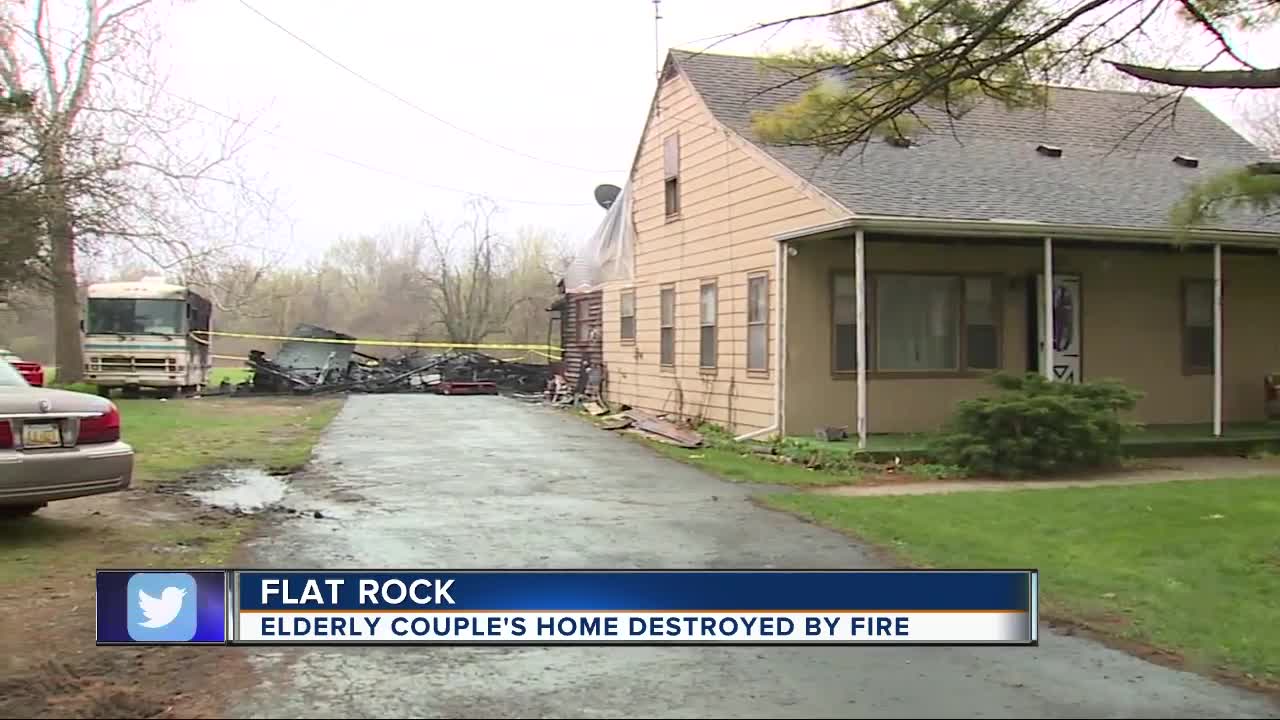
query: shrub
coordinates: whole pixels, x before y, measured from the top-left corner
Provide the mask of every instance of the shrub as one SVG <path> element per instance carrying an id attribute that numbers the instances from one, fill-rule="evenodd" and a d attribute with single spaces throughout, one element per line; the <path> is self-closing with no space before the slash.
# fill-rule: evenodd
<path id="1" fill-rule="evenodd" d="M 1030 373 L 1021 376 L 997 375 L 991 379 L 1001 393 L 959 403 L 942 434 L 930 444 L 930 452 L 938 462 L 962 466 L 972 473 L 1005 477 L 1022 477 L 1098 467 L 1119 461 L 1122 435 L 1134 426 L 1122 418 L 1122 413 L 1133 408 L 1142 395 L 1112 380 L 1077 384 L 1050 382 L 1039 374 Z"/>

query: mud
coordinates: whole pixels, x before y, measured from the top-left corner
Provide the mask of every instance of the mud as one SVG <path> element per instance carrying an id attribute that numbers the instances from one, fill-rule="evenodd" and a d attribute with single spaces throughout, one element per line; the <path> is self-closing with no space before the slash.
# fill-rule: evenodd
<path id="1" fill-rule="evenodd" d="M 215 486 L 208 489 L 188 491 L 191 496 L 202 502 L 216 507 L 250 513 L 261 511 L 280 502 L 285 495 L 286 485 L 281 478 L 255 468 L 239 468 L 218 471 L 213 480 Z"/>
<path id="2" fill-rule="evenodd" d="M 282 502 L 300 507 L 334 507 L 344 514 L 331 520 L 277 524 L 247 551 L 249 564 L 272 567 L 758 567 L 875 567 L 877 554 L 835 533 L 753 505 L 748 498 L 755 488 L 726 483 L 553 410 L 489 397 L 458 398 L 415 396 L 352 396 L 317 448 L 313 470 L 291 482 Z M 1045 625 L 1039 648 L 317 648 L 245 651 L 266 680 L 237 699 L 228 711 L 237 717 L 711 717 L 1275 717 L 1280 710 L 1267 699 L 1190 673 L 1167 669 L 1081 637 L 1056 634 Z"/>

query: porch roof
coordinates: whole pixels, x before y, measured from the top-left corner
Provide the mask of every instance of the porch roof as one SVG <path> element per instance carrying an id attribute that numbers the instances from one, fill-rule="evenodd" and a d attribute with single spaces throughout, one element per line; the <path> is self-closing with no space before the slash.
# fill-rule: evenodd
<path id="1" fill-rule="evenodd" d="M 777 235 L 773 238 L 780 242 L 825 239 L 850 235 L 854 230 L 891 235 L 911 235 L 933 237 L 977 238 L 994 240 L 1033 239 L 1075 240 L 1135 244 L 1211 244 L 1280 250 L 1280 233 L 1203 228 L 1187 229 L 1169 227 L 1157 230 L 1152 228 L 1048 223 L 1007 219 L 969 220 L 938 218 L 855 215 L 838 221 L 798 229 Z"/>

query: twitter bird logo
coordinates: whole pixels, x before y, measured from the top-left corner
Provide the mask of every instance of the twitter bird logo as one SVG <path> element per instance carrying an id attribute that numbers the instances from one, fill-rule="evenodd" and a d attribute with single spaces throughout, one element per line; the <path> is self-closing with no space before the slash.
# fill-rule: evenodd
<path id="1" fill-rule="evenodd" d="M 133 640 L 141 642 L 189 642 L 195 637 L 197 623 L 196 582 L 191 575 L 184 573 L 134 573 L 128 583 L 128 633 Z"/>

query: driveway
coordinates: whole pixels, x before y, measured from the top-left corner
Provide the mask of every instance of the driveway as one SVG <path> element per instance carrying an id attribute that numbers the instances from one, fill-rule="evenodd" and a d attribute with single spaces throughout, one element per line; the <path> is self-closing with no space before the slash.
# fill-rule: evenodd
<path id="1" fill-rule="evenodd" d="M 865 550 L 843 536 L 749 503 L 754 488 L 727 483 L 550 409 L 495 397 L 353 396 L 322 439 L 312 471 L 295 481 L 285 503 L 326 516 L 285 521 L 251 548 L 253 565 L 278 567 L 623 567 L 868 567 L 876 564 Z M 712 717 L 1275 717 L 1280 710 L 1264 698 L 1151 664 L 1080 638 L 1043 632 L 1040 648 L 317 648 L 252 650 L 262 680 L 231 709 L 239 717 Z"/>

